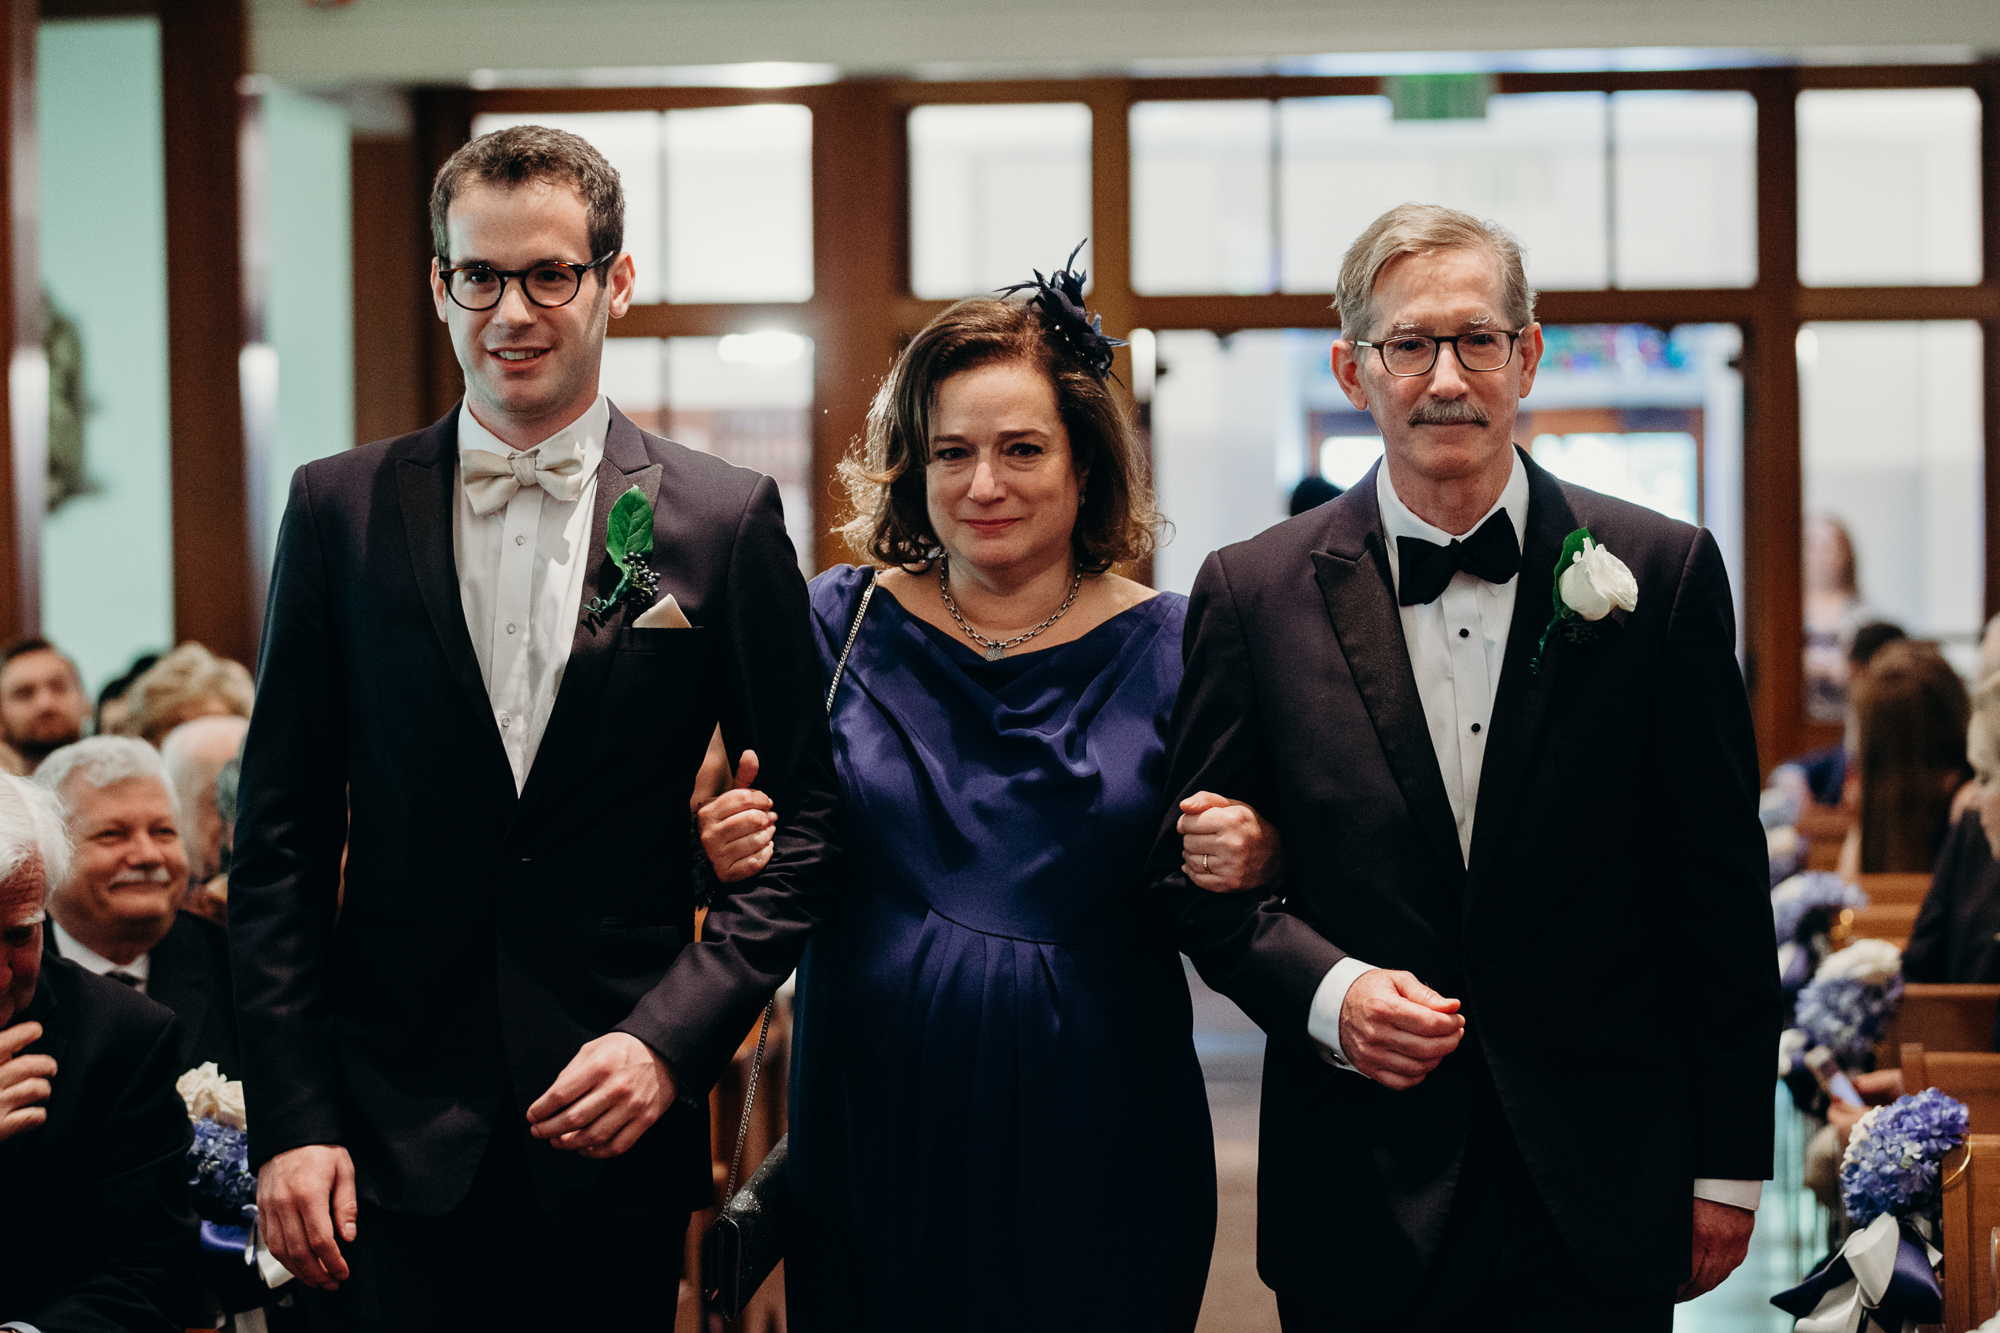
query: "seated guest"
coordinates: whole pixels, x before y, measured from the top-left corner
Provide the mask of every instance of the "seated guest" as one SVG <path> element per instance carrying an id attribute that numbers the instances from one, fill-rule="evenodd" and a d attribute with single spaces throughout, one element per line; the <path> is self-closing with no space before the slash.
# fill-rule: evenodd
<path id="1" fill-rule="evenodd" d="M 167 735 L 160 752 L 183 819 L 182 831 L 189 867 L 186 908 L 219 923 L 226 923 L 226 872 L 234 819 L 225 819 L 218 807 L 217 777 L 238 755 L 249 723 L 244 718 L 203 717 L 180 725 Z"/>
<path id="2" fill-rule="evenodd" d="M 33 781 L 56 797 L 75 851 L 67 873 L 51 881 L 47 950 L 94 973 L 108 976 L 172 1009 L 182 1023 L 181 1071 L 211 1060 L 229 1077 L 240 1071 L 225 929 L 183 908 L 189 865 L 173 794 L 161 757 L 146 743 L 127 737 L 94 737 L 58 751 L 45 761 Z"/>
<path id="3" fill-rule="evenodd" d="M 133 682 L 125 698 L 125 714 L 115 730 L 119 734 L 138 737 L 157 747 L 177 725 L 204 716 L 250 717 L 254 688 L 249 672 L 240 664 L 217 656 L 198 643 L 188 642 L 173 648 Z"/>
<path id="4" fill-rule="evenodd" d="M 132 684 L 158 661 L 162 654 L 148 653 L 135 658 L 124 673 L 106 684 L 99 692 L 96 703 L 92 734 L 101 735 L 117 734 L 127 708 L 126 696 Z"/>
<path id="5" fill-rule="evenodd" d="M 1841 854 L 1841 873 L 1922 872 L 1931 869 L 1946 836 L 1953 797 L 1972 773 L 1966 761 L 1966 733 L 1971 706 L 1962 681 L 1933 644 L 1901 639 L 1880 649 L 1853 687 L 1853 711 L 1859 791 L 1859 818 Z"/>
<path id="6" fill-rule="evenodd" d="M 1786 762 L 1772 772 L 1769 786 L 1795 790 L 1802 800 L 1809 799 L 1820 806 L 1835 807 L 1842 803 L 1851 766 L 1850 750 L 1854 742 L 1852 712 L 1850 708 L 1848 733 L 1840 743 L 1810 751 Z M 1849 651 L 1849 662 L 1853 674 L 1858 677 L 1885 644 L 1909 637 L 1900 627 L 1886 621 L 1871 621 L 1855 629 Z"/>
<path id="7" fill-rule="evenodd" d="M 81 738 L 90 707 L 76 666 L 44 639 L 37 637 L 20 640 L 0 652 L 0 736 L 25 762 L 29 772 L 50 753 Z"/>
<path id="8" fill-rule="evenodd" d="M 2000 765 L 2000 676 L 1989 677 L 1976 692 L 1966 748 L 1975 774 L 1970 809 L 1955 821 L 1935 865 L 1933 882 L 1921 908 L 1903 957 L 1904 977 L 1908 982 L 1992 984 L 2000 981 Z"/>
<path id="9" fill-rule="evenodd" d="M 178 1023 L 169 1011 L 130 990 L 43 953 L 44 905 L 48 880 L 62 877 L 69 848 L 49 794 L 18 778 L 0 776 L 0 1203 L 0 1328 L 15 1330 L 127 1330 L 131 1333 L 180 1333 L 195 1313 L 196 1224 L 186 1196 L 190 1124 L 174 1082 L 182 1069 Z"/>
<path id="10" fill-rule="evenodd" d="M 1298 483 L 1289 501 L 1289 515 L 1295 517 L 1332 499 L 1343 493 L 1343 488 L 1317 474 L 1309 474 Z"/>

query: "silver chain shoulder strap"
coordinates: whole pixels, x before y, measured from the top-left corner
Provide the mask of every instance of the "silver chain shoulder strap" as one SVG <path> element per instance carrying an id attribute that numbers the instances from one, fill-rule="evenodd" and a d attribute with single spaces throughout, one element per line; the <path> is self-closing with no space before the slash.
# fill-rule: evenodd
<path id="1" fill-rule="evenodd" d="M 775 996 L 764 1010 L 751 1072 L 746 1089 L 745 1102 L 722 1200 L 725 1207 L 735 1194 L 775 1005 Z M 872 569 L 851 627 L 836 664 L 827 693 L 825 706 L 829 715 L 846 665 L 877 584 Z"/>

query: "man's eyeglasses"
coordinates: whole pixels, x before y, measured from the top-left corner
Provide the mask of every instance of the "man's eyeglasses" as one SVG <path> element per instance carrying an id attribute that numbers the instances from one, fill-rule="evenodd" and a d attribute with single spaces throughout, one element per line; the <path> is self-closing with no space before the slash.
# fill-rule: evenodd
<path id="1" fill-rule="evenodd" d="M 452 300 L 466 310 L 477 312 L 493 309 L 502 301 L 508 279 L 517 280 L 527 301 L 539 307 L 554 308 L 565 306 L 577 296 L 585 275 L 615 258 L 614 252 L 589 263 L 546 261 L 524 270 L 499 270 L 480 264 L 441 268 L 439 273 Z"/>
<path id="2" fill-rule="evenodd" d="M 1461 367 L 1468 371 L 1484 372 L 1499 370 L 1509 363 L 1520 331 L 1491 330 L 1452 336 L 1400 335 L 1379 342 L 1355 339 L 1352 346 L 1377 349 L 1387 373 L 1401 377 L 1413 377 L 1428 374 L 1436 364 L 1441 344 L 1451 344 Z"/>

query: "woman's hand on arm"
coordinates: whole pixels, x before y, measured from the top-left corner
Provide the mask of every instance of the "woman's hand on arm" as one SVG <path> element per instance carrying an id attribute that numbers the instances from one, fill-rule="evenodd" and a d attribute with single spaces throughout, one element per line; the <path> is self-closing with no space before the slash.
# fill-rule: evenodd
<path id="1" fill-rule="evenodd" d="M 776 818 L 770 798 L 753 787 L 759 764 L 754 751 L 745 750 L 729 790 L 700 806 L 697 812 L 697 826 L 702 847 L 719 882 L 736 884 L 760 872 L 771 858 Z"/>
<path id="2" fill-rule="evenodd" d="M 1203 790 L 1181 801 L 1176 829 L 1183 839 L 1183 869 L 1190 883 L 1210 892 L 1227 893 L 1258 888 L 1277 880 L 1283 873 L 1282 844 L 1278 831 L 1251 806 Z"/>

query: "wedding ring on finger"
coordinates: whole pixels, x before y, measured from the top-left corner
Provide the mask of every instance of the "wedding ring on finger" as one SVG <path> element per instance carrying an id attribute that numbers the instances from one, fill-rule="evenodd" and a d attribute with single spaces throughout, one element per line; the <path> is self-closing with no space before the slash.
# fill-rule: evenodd
<path id="1" fill-rule="evenodd" d="M 1209 873 L 1210 854 L 1202 853 L 1202 873 L 1205 875 Z"/>

